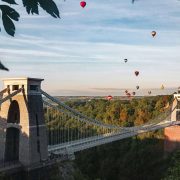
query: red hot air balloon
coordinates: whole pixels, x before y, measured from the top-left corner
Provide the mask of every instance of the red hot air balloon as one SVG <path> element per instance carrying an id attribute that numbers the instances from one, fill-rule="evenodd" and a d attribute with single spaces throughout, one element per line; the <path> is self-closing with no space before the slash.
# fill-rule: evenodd
<path id="1" fill-rule="evenodd" d="M 156 35 L 156 31 L 152 31 L 151 33 L 152 37 L 155 37 Z"/>
<path id="2" fill-rule="evenodd" d="M 131 94 L 129 93 L 126 94 L 128 95 L 126 96 L 131 97 Z"/>
<path id="3" fill-rule="evenodd" d="M 108 97 L 107 95 L 107 100 L 111 100 L 113 98 L 110 94 Z"/>
<path id="4" fill-rule="evenodd" d="M 83 9 L 86 5 L 86 2 L 85 1 L 82 1 L 81 0 L 80 5 Z"/>
<path id="5" fill-rule="evenodd" d="M 138 76 L 139 75 L 139 71 L 135 71 L 135 75 Z"/>

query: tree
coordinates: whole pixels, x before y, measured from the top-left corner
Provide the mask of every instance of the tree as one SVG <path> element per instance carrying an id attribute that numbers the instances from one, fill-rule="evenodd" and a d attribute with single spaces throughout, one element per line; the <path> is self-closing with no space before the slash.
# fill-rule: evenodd
<path id="1" fill-rule="evenodd" d="M 124 108 L 120 113 L 120 121 L 124 122 L 128 120 L 128 113 L 126 108 Z"/>
<path id="2" fill-rule="evenodd" d="M 5 30 L 9 35 L 14 36 L 16 28 L 15 29 L 14 21 L 19 21 L 20 15 L 15 9 L 9 6 L 13 5 L 13 7 L 18 7 L 18 5 L 16 2 L 16 0 L 0 0 L 0 18 L 2 19 L 2 23 L 4 27 Z M 54 18 L 60 18 L 59 13 L 57 6 L 53 0 L 22 0 L 23 6 L 25 7 L 28 14 L 39 14 L 39 7 L 40 7 Z M 2 27 L 1 23 L 0 26 L 1 27 Z"/>
<path id="3" fill-rule="evenodd" d="M 174 153 L 170 163 L 170 165 L 165 178 L 163 179 L 166 180 L 179 180 L 180 178 L 180 151 L 178 151 Z"/>

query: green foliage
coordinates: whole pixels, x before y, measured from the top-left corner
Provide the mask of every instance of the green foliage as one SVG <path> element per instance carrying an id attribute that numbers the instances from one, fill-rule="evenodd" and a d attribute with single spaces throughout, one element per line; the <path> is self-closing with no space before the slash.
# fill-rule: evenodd
<path id="1" fill-rule="evenodd" d="M 18 6 L 18 4 L 14 1 L 16 0 L 0 0 L 2 3 L 4 2 L 7 4 L 3 5 L 5 4 L 0 4 L 0 11 L 2 14 L 2 16 L 0 16 L 2 19 L 3 25 L 5 30 L 9 35 L 14 36 L 15 32 L 15 26 L 13 21 L 19 21 L 20 15 L 16 10 L 15 10 Z M 28 14 L 39 14 L 39 7 L 40 7 L 53 17 L 55 18 L 59 18 L 59 11 L 56 5 L 53 0 L 22 0 L 24 7 L 25 7 Z M 16 7 L 15 9 L 13 8 L 9 6 L 11 5 L 15 5 Z"/>
<path id="2" fill-rule="evenodd" d="M 103 180 L 116 180 L 120 179 L 125 180 L 137 179 L 152 180 L 160 180 L 167 168 L 167 161 L 164 157 L 163 149 L 164 143 L 162 137 L 163 137 L 163 133 L 159 131 L 151 133 L 145 134 L 144 133 L 143 137 L 136 137 L 123 140 L 109 144 L 101 146 L 88 150 L 76 154 L 76 163 L 84 175 L 88 176 L 88 180 L 100 179 Z"/>
<path id="3" fill-rule="evenodd" d="M 165 178 L 162 180 L 180 180 L 180 151 L 179 151 L 175 153 L 174 154 L 171 160 L 170 166 L 167 172 L 167 174 Z"/>
<path id="4" fill-rule="evenodd" d="M 85 114 L 89 117 L 91 117 L 99 120 L 105 123 L 109 124 L 113 124 L 123 126 L 127 126 L 140 125 L 145 123 L 153 119 L 162 114 L 170 108 L 166 108 L 167 104 L 172 102 L 172 96 L 156 96 L 154 97 L 144 97 L 140 99 L 134 99 L 131 101 L 122 101 L 116 100 L 112 101 L 102 100 L 94 100 L 85 102 L 73 101 L 67 102 L 68 105 L 73 108 Z"/>

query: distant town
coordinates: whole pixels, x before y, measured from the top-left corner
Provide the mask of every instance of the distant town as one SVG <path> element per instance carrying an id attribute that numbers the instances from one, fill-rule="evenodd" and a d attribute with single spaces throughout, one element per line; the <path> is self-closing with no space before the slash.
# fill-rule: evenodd
<path id="1" fill-rule="evenodd" d="M 107 100 L 107 97 L 103 96 L 55 96 L 55 97 L 64 102 L 72 100 L 86 101 L 90 101 L 96 99 L 94 100 L 101 99 Z M 129 98 L 130 97 L 124 96 L 113 96 L 113 99 L 112 97 L 111 101 L 114 100 L 130 100 L 134 98 L 138 99 L 143 97 L 145 96 L 133 96 Z"/>

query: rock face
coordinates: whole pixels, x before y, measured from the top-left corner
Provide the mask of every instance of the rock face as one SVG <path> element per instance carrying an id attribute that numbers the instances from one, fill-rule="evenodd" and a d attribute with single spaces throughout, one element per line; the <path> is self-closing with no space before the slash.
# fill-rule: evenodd
<path id="1" fill-rule="evenodd" d="M 28 178 L 24 178 L 24 180 L 41 180 L 41 179 L 46 180 L 78 180 L 75 177 L 77 173 L 75 172 L 77 171 L 73 162 L 69 161 L 65 161 L 67 162 L 60 162 L 54 165 L 40 169 L 34 171 L 29 173 L 28 176 Z M 37 178 L 38 176 L 38 179 Z"/>
<path id="2" fill-rule="evenodd" d="M 77 180 L 86 180 L 87 178 L 85 177 L 77 166 L 75 162 L 73 161 L 68 161 L 60 163 L 56 166 L 57 168 L 57 174 L 56 178 L 52 178 L 54 177 L 52 175 L 51 178 L 47 179 L 50 180 Z"/>
<path id="3" fill-rule="evenodd" d="M 173 127 L 169 127 L 165 128 L 164 133 L 165 137 L 165 141 L 164 148 L 165 152 L 172 152 L 177 149 L 180 149 L 180 126 L 171 126 Z"/>
<path id="4" fill-rule="evenodd" d="M 63 180 L 74 180 L 74 175 L 76 170 L 75 169 L 73 162 L 66 162 L 58 165 L 59 177 Z"/>
<path id="5" fill-rule="evenodd" d="M 0 174 L 0 180 L 81 180 L 75 175 L 76 173 L 77 175 L 75 166 L 73 162 L 67 161 L 68 162 L 63 162 L 55 164 L 51 166 L 42 168 L 41 169 L 37 169 L 33 171 L 28 171 L 30 172 L 25 171 L 17 172 L 19 173 L 4 174 L 4 176 Z M 77 178 L 74 177 L 76 176 Z"/>
<path id="6" fill-rule="evenodd" d="M 41 169 L 37 169 L 33 171 L 23 171 L 16 173 L 5 174 L 3 175 L 0 174 L 0 180 L 85 180 L 85 179 L 80 171 L 76 166 L 73 161 L 68 161 L 64 162 L 60 162 L 51 166 L 42 168 Z"/>

